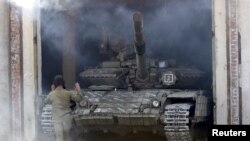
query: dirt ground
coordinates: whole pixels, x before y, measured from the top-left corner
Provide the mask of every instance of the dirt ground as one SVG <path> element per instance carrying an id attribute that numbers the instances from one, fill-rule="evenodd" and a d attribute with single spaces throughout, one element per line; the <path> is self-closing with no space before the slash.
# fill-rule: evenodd
<path id="1" fill-rule="evenodd" d="M 166 141 L 166 138 L 163 136 L 157 135 L 150 133 L 139 133 L 123 136 L 118 135 L 109 133 L 95 133 L 91 134 L 84 134 L 72 137 L 72 141 Z M 55 137 L 54 136 L 50 136 L 44 134 L 39 136 L 39 141 L 55 141 Z"/>
<path id="2" fill-rule="evenodd" d="M 82 135 L 79 137 L 78 137 L 77 141 L 166 141 L 166 138 L 163 136 L 156 135 L 148 133 L 139 133 L 130 135 L 122 136 L 117 135 L 113 134 L 108 134 L 98 133 L 94 133 L 96 134 Z"/>

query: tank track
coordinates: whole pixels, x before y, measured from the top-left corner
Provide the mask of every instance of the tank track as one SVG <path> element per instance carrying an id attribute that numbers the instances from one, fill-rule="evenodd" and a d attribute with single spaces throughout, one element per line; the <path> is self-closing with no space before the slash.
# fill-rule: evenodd
<path id="1" fill-rule="evenodd" d="M 164 128 L 166 137 L 168 141 L 192 141 L 192 138 L 190 132 L 189 125 L 188 127 L 189 121 L 189 116 L 190 112 L 189 111 L 192 106 L 192 104 L 186 103 L 182 104 L 172 104 L 166 105 L 164 114 L 165 116 L 164 120 L 165 126 Z M 51 114 L 52 107 L 49 103 L 42 108 L 42 110 L 41 119 L 40 119 L 42 131 L 46 134 L 51 136 L 52 135 L 56 134 L 55 133 L 54 127 L 52 119 L 52 112 Z"/>
<path id="2" fill-rule="evenodd" d="M 165 116 L 164 121 L 165 125 L 164 129 L 166 137 L 168 141 L 192 141 L 192 138 L 190 133 L 189 122 L 190 109 L 193 105 L 194 104 L 184 103 L 172 104 L 166 105 L 164 115 Z"/>
<path id="3" fill-rule="evenodd" d="M 52 117 L 52 112 L 51 114 L 52 109 L 52 105 L 48 104 L 46 104 L 42 109 L 42 114 L 41 112 L 40 120 L 41 126 L 43 133 L 50 135 L 54 135 L 55 133 L 53 122 Z"/>

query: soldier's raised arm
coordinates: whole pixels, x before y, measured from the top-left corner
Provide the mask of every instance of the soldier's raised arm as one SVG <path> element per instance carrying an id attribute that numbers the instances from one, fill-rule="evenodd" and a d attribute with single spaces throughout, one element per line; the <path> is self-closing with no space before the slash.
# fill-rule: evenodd
<path id="1" fill-rule="evenodd" d="M 75 83 L 75 89 L 77 92 L 77 94 L 75 94 L 71 93 L 71 99 L 76 102 L 80 102 L 83 98 L 81 95 L 81 89 L 79 83 Z"/>

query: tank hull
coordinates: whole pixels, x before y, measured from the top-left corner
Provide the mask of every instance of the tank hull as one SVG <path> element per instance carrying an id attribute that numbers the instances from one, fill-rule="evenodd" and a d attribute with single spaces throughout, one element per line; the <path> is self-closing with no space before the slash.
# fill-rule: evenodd
<path id="1" fill-rule="evenodd" d="M 123 90 L 101 91 L 83 90 L 84 96 L 87 100 L 81 101 L 72 114 L 75 124 L 75 128 L 78 134 L 82 134 L 94 132 L 113 133 L 123 135 L 140 132 L 149 132 L 164 136 L 170 140 L 176 140 L 175 136 L 181 136 L 180 140 L 192 140 L 192 133 L 193 127 L 202 123 L 207 123 L 211 114 L 211 105 L 208 104 L 211 103 L 208 92 L 200 90 L 181 90 L 177 89 L 173 90 L 167 89 L 144 89 L 146 90 L 130 91 Z"/>

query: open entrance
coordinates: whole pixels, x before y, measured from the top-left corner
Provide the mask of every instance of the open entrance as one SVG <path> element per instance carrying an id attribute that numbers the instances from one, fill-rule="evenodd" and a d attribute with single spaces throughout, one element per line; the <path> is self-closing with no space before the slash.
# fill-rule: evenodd
<path id="1" fill-rule="evenodd" d="M 211 0 L 156 0 L 152 1 L 148 0 L 135 1 L 123 0 L 118 2 L 113 0 L 97 0 L 95 1 L 89 1 L 81 3 L 76 7 L 73 5 L 71 11 L 62 11 L 57 9 L 41 11 L 41 25 L 42 57 L 42 93 L 47 94 L 50 90 L 50 86 L 55 75 L 70 72 L 64 70 L 65 66 L 72 66 L 72 61 L 74 69 L 70 73 L 74 81 L 78 81 L 83 88 L 87 88 L 87 84 L 80 78 L 80 73 L 87 68 L 94 68 L 101 62 L 108 58 L 107 56 L 100 54 L 99 49 L 103 39 L 103 29 L 105 28 L 110 34 L 110 43 L 111 47 L 117 47 L 121 44 L 129 46 L 134 44 L 134 34 L 132 14 L 136 11 L 142 12 L 144 22 L 143 22 L 146 47 L 146 58 L 159 60 L 166 59 L 174 59 L 177 65 L 192 68 L 196 68 L 206 73 L 206 79 L 200 84 L 202 88 L 211 91 L 212 83 L 212 37 L 211 33 L 212 29 L 212 16 Z M 68 62 L 64 60 L 67 55 L 65 57 L 65 52 L 72 52 L 71 57 Z M 72 49 L 71 51 L 66 49 Z"/>

